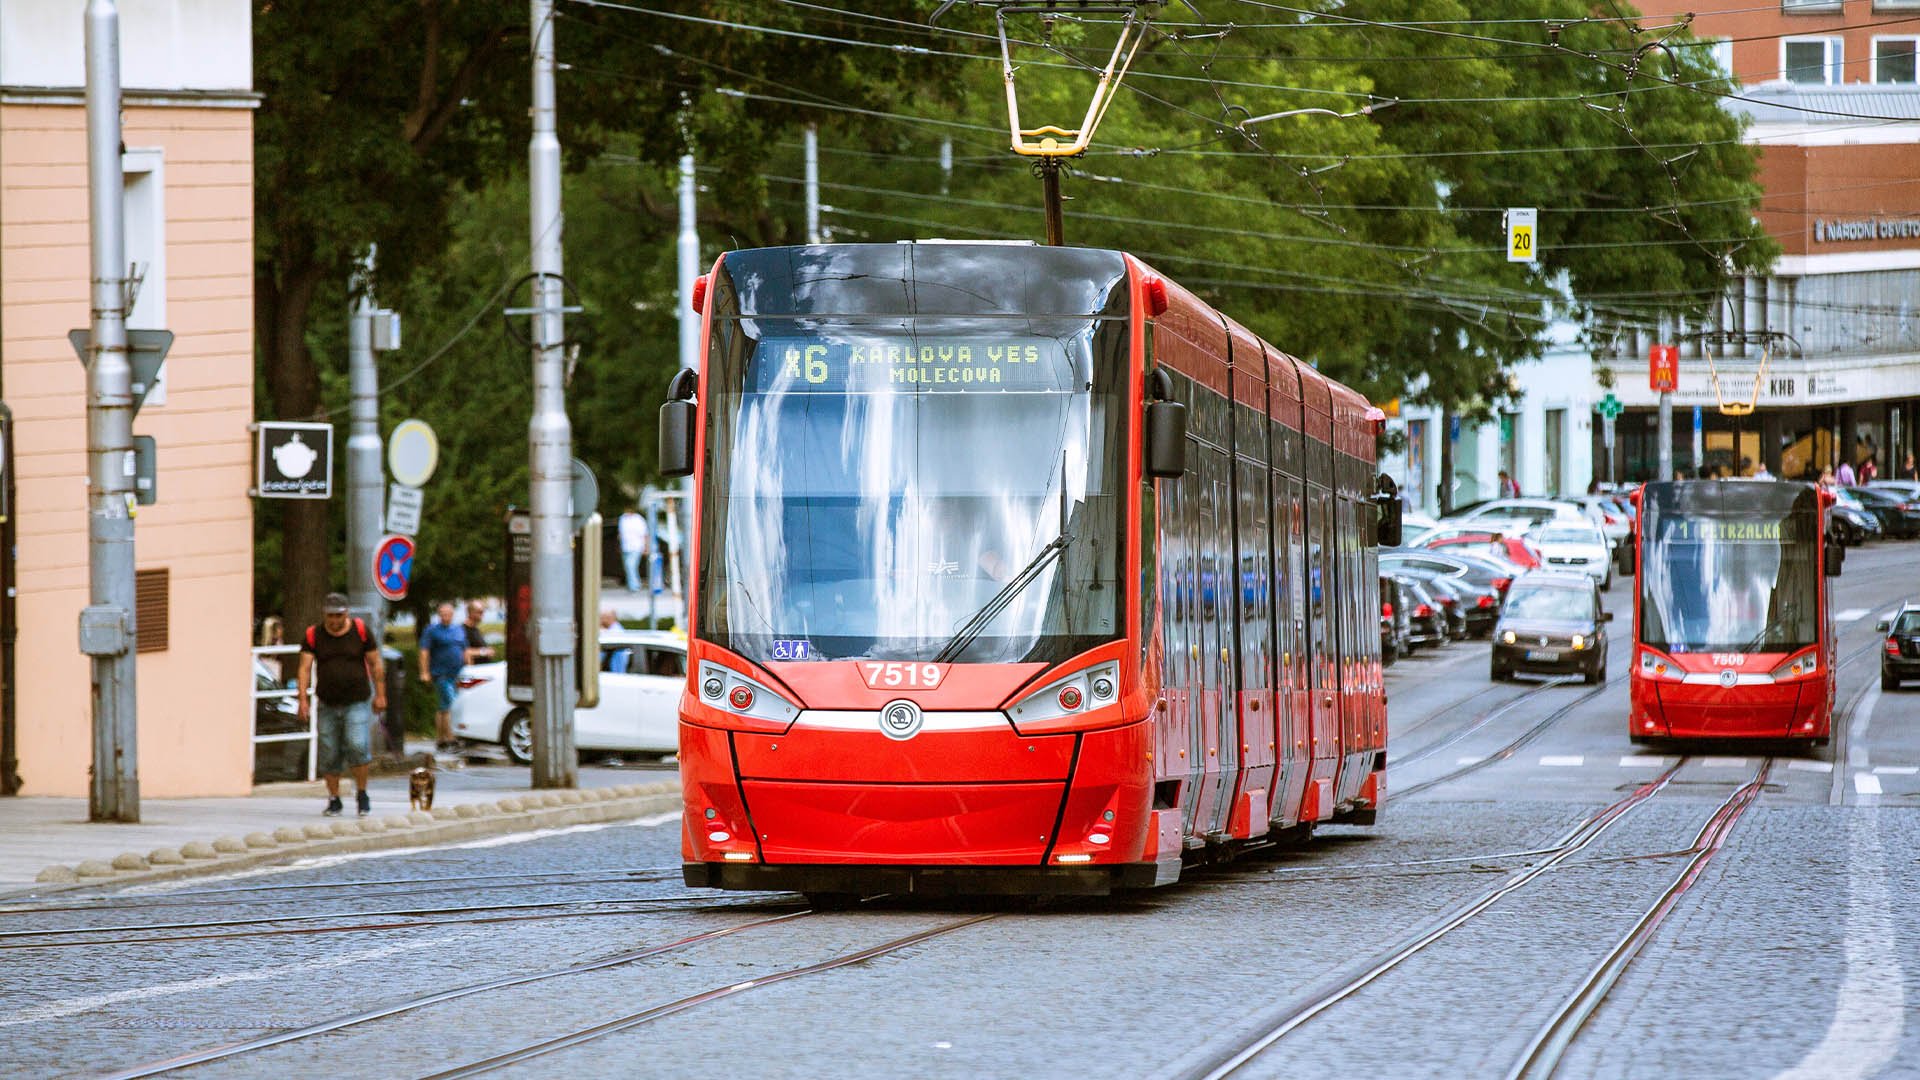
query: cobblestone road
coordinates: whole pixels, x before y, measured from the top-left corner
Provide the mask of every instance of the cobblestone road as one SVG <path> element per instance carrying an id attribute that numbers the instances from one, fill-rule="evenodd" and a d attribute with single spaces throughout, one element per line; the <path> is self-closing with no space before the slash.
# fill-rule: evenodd
<path id="1" fill-rule="evenodd" d="M 1391 668 L 1392 792 L 1441 781 L 1390 806 L 1376 829 L 1325 828 L 1310 847 L 1190 874 L 1178 887 L 1116 900 L 1013 907 L 875 901 L 857 912 L 807 915 L 799 897 L 690 891 L 678 883 L 678 818 L 498 838 L 429 852 L 377 853 L 113 893 L 72 893 L 0 906 L 0 1036 L 7 1075 L 101 1075 L 485 983 L 509 983 L 184 1069 L 186 1076 L 428 1076 L 562 1034 L 989 914 L 993 917 L 815 977 L 770 983 L 658 1016 L 501 1070 L 527 1076 L 1009 1077 L 1202 1075 L 1250 1039 L 1530 867 L 1561 860 L 1349 996 L 1302 1022 L 1235 1073 L 1248 1076 L 1480 1077 L 1506 1075 L 1542 1026 L 1681 871 L 1707 820 L 1775 754 L 1763 789 L 1573 1042 L 1556 1075 L 1568 1077 L 1920 1077 L 1920 727 L 1920 691 L 1880 692 L 1873 618 L 1920 582 L 1920 544 L 1856 550 L 1838 584 L 1843 738 L 1813 754 L 1772 747 L 1639 753 L 1623 737 L 1629 650 L 1617 641 L 1607 687 L 1487 683 L 1484 645 L 1467 642 Z M 1546 854 L 1593 815 L 1674 768 L 1667 783 L 1572 853 Z M 1502 750 L 1555 712 L 1561 716 L 1509 757 Z M 1630 611 L 1629 578 L 1614 585 L 1610 606 Z"/>

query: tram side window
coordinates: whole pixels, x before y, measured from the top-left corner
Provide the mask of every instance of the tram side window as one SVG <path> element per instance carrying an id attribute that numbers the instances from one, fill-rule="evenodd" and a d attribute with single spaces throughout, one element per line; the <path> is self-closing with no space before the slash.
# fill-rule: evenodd
<path id="1" fill-rule="evenodd" d="M 1323 492 L 1310 489 L 1307 506 L 1306 553 L 1307 557 L 1309 620 L 1309 679 L 1315 688 L 1324 685 L 1324 660 L 1326 656 L 1326 635 L 1327 631 L 1325 589 L 1330 583 L 1327 578 L 1323 545 L 1325 529 L 1326 500 Z"/>
<path id="2" fill-rule="evenodd" d="M 1268 516 L 1263 511 L 1268 502 L 1267 471 L 1255 462 L 1243 460 L 1238 462 L 1240 534 L 1237 539 L 1241 553 L 1242 647 L 1242 685 L 1252 689 L 1265 689 L 1272 684 L 1270 657 L 1272 628 L 1271 609 L 1271 554 Z"/>

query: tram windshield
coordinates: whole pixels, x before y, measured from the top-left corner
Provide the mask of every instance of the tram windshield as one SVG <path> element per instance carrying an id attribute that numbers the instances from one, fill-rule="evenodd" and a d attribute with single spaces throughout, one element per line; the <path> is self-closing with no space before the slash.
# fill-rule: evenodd
<path id="1" fill-rule="evenodd" d="M 1817 495 L 1809 485 L 1698 482 L 1687 484 L 1649 484 L 1643 493 L 1640 641 L 1670 652 L 1791 652 L 1816 643 L 1822 621 L 1818 550 L 1820 535 Z"/>
<path id="2" fill-rule="evenodd" d="M 767 313 L 740 279 L 738 297 L 720 295 L 710 342 L 698 623 L 699 636 L 756 661 L 874 659 L 1055 663 L 1125 633 L 1121 566 L 1128 427 L 1128 321 L 1102 310 L 1118 280 L 1104 280 L 1072 302 L 974 304 L 978 311 L 891 302 L 920 313 L 896 314 L 859 296 L 815 297 L 811 309 Z M 870 289 L 901 258 L 890 249 L 857 249 L 889 269 L 859 279 Z M 930 291 L 927 253 L 902 275 L 918 294 Z M 1006 314 L 1025 305 L 1046 314 Z"/>

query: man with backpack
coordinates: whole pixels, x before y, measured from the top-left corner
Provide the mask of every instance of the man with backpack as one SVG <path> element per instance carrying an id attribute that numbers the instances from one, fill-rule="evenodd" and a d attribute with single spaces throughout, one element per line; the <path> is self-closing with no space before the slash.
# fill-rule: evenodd
<path id="1" fill-rule="evenodd" d="M 329 593 L 324 600 L 322 625 L 308 626 L 302 639 L 298 676 L 300 718 L 305 723 L 309 713 L 309 690 L 317 701 L 317 769 L 324 777 L 329 797 L 323 814 L 332 816 L 341 814 L 340 774 L 350 769 L 357 787 L 357 811 L 362 818 L 371 812 L 367 778 L 372 755 L 370 735 L 373 711 L 386 709 L 384 670 L 377 641 L 373 641 L 363 619 L 351 617 L 347 598 L 341 593 Z"/>

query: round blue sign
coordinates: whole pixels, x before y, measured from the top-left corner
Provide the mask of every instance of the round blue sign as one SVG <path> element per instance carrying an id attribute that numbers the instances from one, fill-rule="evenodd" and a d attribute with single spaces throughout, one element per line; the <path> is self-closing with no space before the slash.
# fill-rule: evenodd
<path id="1" fill-rule="evenodd" d="M 405 536 L 394 535 L 386 537 L 376 548 L 373 559 L 375 584 L 380 593 L 386 600 L 397 601 L 406 597 L 415 549 L 413 541 Z"/>

